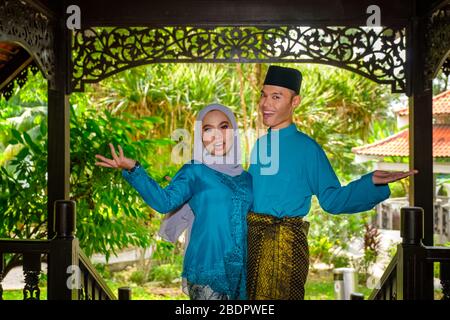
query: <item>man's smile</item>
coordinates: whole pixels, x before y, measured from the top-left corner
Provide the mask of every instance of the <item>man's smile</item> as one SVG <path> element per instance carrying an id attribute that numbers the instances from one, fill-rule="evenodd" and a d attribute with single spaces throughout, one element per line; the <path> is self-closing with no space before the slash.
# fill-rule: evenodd
<path id="1" fill-rule="evenodd" d="M 268 118 L 274 115 L 275 115 L 276 112 L 275 111 L 265 110 L 263 112 L 263 117 L 267 119 Z"/>

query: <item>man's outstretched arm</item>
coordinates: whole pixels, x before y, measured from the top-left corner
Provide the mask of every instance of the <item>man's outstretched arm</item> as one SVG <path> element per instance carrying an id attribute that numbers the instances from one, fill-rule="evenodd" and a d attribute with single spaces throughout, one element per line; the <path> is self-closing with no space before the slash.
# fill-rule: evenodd
<path id="1" fill-rule="evenodd" d="M 411 174 L 403 173 L 392 173 L 380 171 L 376 171 L 365 174 L 359 179 L 353 181 L 345 186 L 341 185 L 323 149 L 317 143 L 312 151 L 311 160 L 307 162 L 307 170 L 308 178 L 312 191 L 317 197 L 322 208 L 326 211 L 333 214 L 363 212 L 371 209 L 377 204 L 390 197 L 390 189 L 388 183 L 405 177 Z"/>

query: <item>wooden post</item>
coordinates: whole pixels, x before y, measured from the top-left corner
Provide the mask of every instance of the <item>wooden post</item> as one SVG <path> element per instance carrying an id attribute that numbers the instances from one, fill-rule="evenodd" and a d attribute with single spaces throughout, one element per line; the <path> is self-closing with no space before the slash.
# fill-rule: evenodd
<path id="1" fill-rule="evenodd" d="M 3 300 L 3 290 L 2 283 L 3 279 L 4 265 L 4 261 L 3 252 L 0 251 L 0 301 Z"/>
<path id="2" fill-rule="evenodd" d="M 71 32 L 66 27 L 65 20 L 66 12 L 66 1 L 59 1 L 54 4 L 55 17 L 53 46 L 55 61 L 55 69 L 54 83 L 49 82 L 48 87 L 48 185 L 47 189 L 48 199 L 47 207 L 48 217 L 48 239 L 52 239 L 50 254 L 48 256 L 48 299 L 56 299 L 69 300 L 78 298 L 78 291 L 69 289 L 66 284 L 68 276 L 67 270 L 68 266 L 78 266 L 78 242 L 76 238 L 62 233 L 56 236 L 55 223 L 55 217 L 64 219 L 66 214 L 72 215 L 74 221 L 76 212 L 74 203 L 70 213 L 63 210 L 67 209 L 62 202 L 58 203 L 57 200 L 69 200 L 70 156 L 70 111 L 69 100 L 70 62 Z M 59 227 L 64 222 L 60 220 L 56 223 Z"/>
<path id="3" fill-rule="evenodd" d="M 433 246 L 434 222 L 433 212 L 434 208 L 432 138 L 432 84 L 430 80 L 425 78 L 425 72 L 426 32 L 428 17 L 425 13 L 429 11 L 428 2 L 424 4 L 419 1 L 413 1 L 413 16 L 407 29 L 407 53 L 406 57 L 407 65 L 407 80 L 409 100 L 409 160 L 411 169 L 417 169 L 419 173 L 411 177 L 409 193 L 410 206 L 423 208 L 424 217 L 423 224 L 424 228 L 423 243 L 427 246 Z M 429 296 L 433 294 L 433 265 L 424 265 L 423 289 Z"/>
<path id="4" fill-rule="evenodd" d="M 422 243 L 423 237 L 423 209 L 418 207 L 406 207 L 401 209 L 401 229 L 402 243 L 398 246 L 397 281 L 397 300 L 422 300 L 433 299 L 433 291 L 429 292 L 428 287 L 423 285 L 428 281 L 428 276 L 427 272 L 428 266 L 426 262 L 426 250 Z"/>
<path id="5" fill-rule="evenodd" d="M 81 281 L 81 274 L 79 270 L 79 245 L 78 241 L 75 237 L 75 228 L 76 224 L 75 215 L 76 209 L 74 201 L 61 200 L 55 202 L 55 214 L 54 218 L 55 224 L 55 238 L 51 240 L 51 244 L 49 257 L 48 274 L 48 300 L 77 300 Z"/>
<path id="6" fill-rule="evenodd" d="M 58 14 L 58 19 L 54 26 L 54 40 L 55 72 L 54 83 L 49 82 L 48 87 L 48 185 L 47 189 L 48 199 L 47 207 L 48 217 L 48 239 L 54 238 L 53 223 L 53 207 L 56 200 L 69 199 L 70 156 L 70 110 L 69 99 L 70 65 L 70 54 L 71 32 L 66 27 L 64 18 L 66 14 L 64 5 L 65 1 L 58 2 L 56 3 L 59 7 L 56 11 Z"/>
<path id="7" fill-rule="evenodd" d="M 350 300 L 364 300 L 364 295 L 362 293 L 358 293 L 354 292 L 350 294 Z"/>
<path id="8" fill-rule="evenodd" d="M 121 300 L 129 300 L 133 299 L 131 297 L 132 292 L 130 287 L 120 287 L 122 288 L 118 288 L 118 299 Z"/>

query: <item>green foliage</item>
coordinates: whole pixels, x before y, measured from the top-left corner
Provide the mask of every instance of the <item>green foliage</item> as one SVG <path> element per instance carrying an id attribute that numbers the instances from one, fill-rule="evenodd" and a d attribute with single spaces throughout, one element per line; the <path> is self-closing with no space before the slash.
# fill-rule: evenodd
<path id="1" fill-rule="evenodd" d="M 107 258 L 118 249 L 133 245 L 147 248 L 152 241 L 153 229 L 149 227 L 155 218 L 154 212 L 142 202 L 139 196 L 123 179 L 120 172 L 95 166 L 95 154 L 109 154 L 108 143 L 121 144 L 127 155 L 141 160 L 144 166 L 149 166 L 145 160 L 157 147 L 164 143 L 166 139 L 134 139 L 133 132 L 146 131 L 161 120 L 157 117 L 149 117 L 138 119 L 132 116 L 115 117 L 107 110 L 100 112 L 91 108 L 88 101 L 79 95 L 74 95 L 75 103 L 71 109 L 71 169 L 70 174 L 71 198 L 77 202 L 77 234 L 81 246 L 88 255 L 97 252 L 106 254 Z M 4 164 L 0 169 L 0 221 L 0 237 L 11 238 L 46 238 L 47 204 L 46 188 L 47 158 L 47 119 L 40 107 L 41 100 L 31 111 L 16 109 L 15 104 L 28 103 L 28 97 L 24 98 L 20 95 L 12 99 L 9 109 L 7 121 L 2 121 L 2 127 L 8 134 L 3 135 L 2 143 L 5 150 L 17 150 L 6 159 L 3 153 Z M 44 80 L 38 77 L 33 80 L 38 90 Z M 147 171 L 154 172 L 149 167 Z"/>
<path id="2" fill-rule="evenodd" d="M 350 258 L 344 255 L 337 255 L 332 257 L 331 262 L 332 263 L 334 268 L 348 267 L 351 265 L 351 261 Z"/>
<path id="3" fill-rule="evenodd" d="M 145 283 L 146 281 L 145 272 L 141 271 L 142 270 L 137 270 L 132 273 L 129 280 L 139 285 L 141 285 Z"/>
<path id="4" fill-rule="evenodd" d="M 388 260 L 392 260 L 392 259 L 395 255 L 397 252 L 397 246 L 390 246 L 388 250 L 388 255 L 390 259 Z"/>
<path id="5" fill-rule="evenodd" d="M 77 222 L 78 234 L 81 244 L 86 253 L 101 252 L 107 255 L 129 245 L 134 245 L 140 247 L 148 247 L 152 241 L 152 234 L 146 225 L 150 224 L 152 215 L 150 209 L 141 201 L 140 196 L 122 179 L 120 171 L 95 166 L 95 154 L 110 155 L 108 143 L 122 146 L 125 154 L 129 157 L 136 159 L 140 159 L 144 166 L 148 166 L 145 160 L 146 153 L 152 150 L 160 142 L 156 139 L 143 139 L 134 141 L 132 137 L 134 132 L 143 130 L 155 123 L 150 119 L 145 120 L 129 118 L 124 119 L 113 117 L 108 110 L 101 113 L 89 109 L 79 113 L 72 109 L 71 126 L 71 144 L 72 148 L 71 157 L 71 198 L 77 202 L 78 216 Z"/>
<path id="6" fill-rule="evenodd" d="M 153 259 L 160 262 L 161 263 L 172 263 L 174 262 L 175 250 L 175 245 L 172 243 L 165 241 L 157 241 L 155 251 L 153 252 L 152 259 Z"/>
<path id="7" fill-rule="evenodd" d="M 177 264 L 161 264 L 163 265 L 155 266 L 153 267 L 150 272 L 149 279 L 151 281 L 159 281 L 163 282 L 164 285 L 168 285 L 172 284 L 174 280 L 180 278 L 182 270 L 181 265 Z"/>
<path id="8" fill-rule="evenodd" d="M 323 262 L 329 264 L 336 262 L 342 264 L 341 252 L 347 249 L 350 242 L 358 237 L 362 237 L 364 233 L 364 225 L 371 214 L 364 213 L 355 215 L 350 214 L 332 215 L 324 212 L 320 207 L 316 198 L 313 198 L 311 211 L 308 217 L 310 224 L 310 229 L 308 239 L 309 243 L 310 257 L 313 262 Z"/>
<path id="9" fill-rule="evenodd" d="M 97 271 L 102 277 L 104 279 L 108 279 L 112 278 L 112 274 L 109 268 L 108 264 L 99 263 L 95 263 L 94 266 Z"/>

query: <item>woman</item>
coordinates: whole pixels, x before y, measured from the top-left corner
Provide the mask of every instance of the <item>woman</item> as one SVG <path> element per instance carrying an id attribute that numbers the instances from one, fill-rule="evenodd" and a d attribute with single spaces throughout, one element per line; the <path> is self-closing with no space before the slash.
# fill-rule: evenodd
<path id="1" fill-rule="evenodd" d="M 194 146 L 194 158 L 179 170 L 166 188 L 161 188 L 145 171 L 137 162 L 124 156 L 122 149 L 119 145 L 119 157 L 116 153 L 114 147 L 110 145 L 113 159 L 108 159 L 100 155 L 95 156 L 102 161 L 96 165 L 112 168 L 122 169 L 122 175 L 139 193 L 147 204 L 160 213 L 172 213 L 178 210 L 192 210 L 194 217 L 189 242 L 185 253 L 182 277 L 186 280 L 183 290 L 192 299 L 200 300 L 207 299 L 215 300 L 246 299 L 246 276 L 247 234 L 246 217 L 252 202 L 251 176 L 240 165 L 240 147 L 237 123 L 231 110 L 221 105 L 214 104 L 206 107 L 199 112 L 195 125 Z"/>

